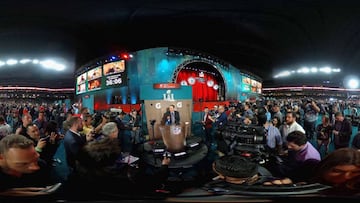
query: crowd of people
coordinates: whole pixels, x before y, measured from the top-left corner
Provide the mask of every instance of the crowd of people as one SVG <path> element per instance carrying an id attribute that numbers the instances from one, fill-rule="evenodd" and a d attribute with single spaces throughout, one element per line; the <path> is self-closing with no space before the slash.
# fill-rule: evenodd
<path id="1" fill-rule="evenodd" d="M 110 196 L 125 198 L 163 197 L 172 191 L 164 191 L 164 184 L 168 181 L 171 158 L 164 156 L 160 168 L 149 168 L 143 160 L 125 163 L 123 159 L 131 155 L 140 156 L 138 148 L 144 141 L 140 113 L 134 109 L 127 113 L 122 111 L 90 114 L 88 107 L 83 107 L 76 112 L 65 105 L 26 105 L 2 104 L 0 110 L 0 135 L 0 174 L 2 182 L 0 189 L 0 197 L 41 197 L 51 195 L 45 190 L 57 182 L 52 175 L 55 154 L 62 143 L 64 147 L 66 162 L 69 172 L 61 187 L 55 194 L 68 198 L 104 198 Z M 259 183 L 259 177 L 266 176 L 271 178 L 261 179 L 261 184 L 288 184 L 301 182 L 310 183 L 315 182 L 331 186 L 331 190 L 344 194 L 357 195 L 359 191 L 360 171 L 360 151 L 356 146 L 359 139 L 356 135 L 351 141 L 353 125 L 345 113 L 347 106 L 340 103 L 325 104 L 306 99 L 290 101 L 285 100 L 236 103 L 229 106 L 218 105 L 212 109 L 205 107 L 201 119 L 203 135 L 203 139 L 209 149 L 215 146 L 218 155 L 207 175 L 217 175 L 225 181 L 235 184 L 248 184 Z M 264 130 L 264 151 L 278 158 L 264 164 L 253 163 L 247 169 L 242 156 L 240 161 L 234 159 L 235 153 L 224 141 L 223 134 L 219 133 L 227 128 L 229 123 L 236 123 L 240 126 L 257 126 Z M 163 125 L 176 125 L 180 120 L 179 113 L 172 104 L 164 115 L 162 121 Z M 257 171 L 247 173 L 250 177 L 235 174 L 246 169 Z M 132 191 L 137 191 L 136 196 L 128 196 Z M 228 156 L 232 163 L 223 162 Z M 330 143 L 334 144 L 334 149 L 329 148 Z M 229 173 L 225 169 L 236 170 Z M 114 183 L 118 187 L 111 187 Z M 259 167 L 263 169 L 260 174 Z M 324 153 L 320 153 L 323 147 Z"/>
<path id="2" fill-rule="evenodd" d="M 60 106 L 34 105 L 28 105 L 2 104 L 1 109 L 4 115 L 0 115 L 0 120 L 3 124 L 0 129 L 1 135 L 0 148 L 0 165 L 2 182 L 0 192 L 0 197 L 34 197 L 53 196 L 47 190 L 59 180 L 54 175 L 54 167 L 57 161 L 54 157 L 61 143 L 63 146 L 68 169 L 68 174 L 60 188 L 55 194 L 68 198 L 101 198 L 103 193 L 121 194 L 128 195 L 131 189 L 136 189 L 144 195 L 154 193 L 157 187 L 161 189 L 161 184 L 167 176 L 167 166 L 170 161 L 170 157 L 163 157 L 162 168 L 154 170 L 150 173 L 146 171 L 141 162 L 131 163 L 124 163 L 120 161 L 127 155 L 133 152 L 135 147 L 141 142 L 142 136 L 140 129 L 141 121 L 140 116 L 134 108 L 130 113 L 121 112 L 115 113 L 111 112 L 101 113 L 97 119 L 97 114 L 90 114 L 88 107 L 79 108 L 77 114 L 74 108 L 65 109 L 66 105 Z M 110 180 L 124 186 L 113 190 L 108 184 Z M 146 185 L 142 180 L 148 180 Z M 81 191 L 86 191 L 80 196 Z M 19 122 L 10 122 L 17 120 Z M 124 190 L 125 187 L 130 190 Z"/>
<path id="3" fill-rule="evenodd" d="M 232 145 L 236 142 L 230 142 L 225 138 L 229 137 L 233 140 L 234 134 L 243 139 L 241 133 L 246 131 L 241 128 L 237 133 L 233 130 L 228 133 L 222 133 L 224 130 L 228 132 L 228 128 L 234 129 L 234 123 L 242 127 L 247 126 L 255 128 L 261 126 L 264 131 L 263 133 L 264 137 L 265 153 L 270 154 L 273 159 L 264 164 L 261 164 L 272 177 L 274 184 L 281 184 L 281 180 L 286 179 L 285 183 L 301 182 L 305 182 L 309 183 L 315 180 L 322 183 L 353 192 L 355 190 L 347 188 L 350 181 L 352 185 L 359 185 L 359 172 L 360 166 L 357 162 L 360 151 L 356 146 L 359 138 L 359 133 L 353 134 L 353 127 L 358 128 L 358 123 L 353 124 L 351 118 L 358 117 L 354 113 L 355 104 L 347 104 L 344 102 L 337 102 L 329 103 L 306 98 L 301 100 L 275 100 L 239 103 L 235 103 L 228 107 L 222 106 L 216 106 L 211 110 L 207 107 L 204 108 L 204 116 L 202 122 L 204 127 L 205 137 L 209 145 L 213 144 L 217 145 L 218 153 L 220 157 L 225 156 L 225 157 L 242 154 L 251 150 L 245 149 L 244 151 L 239 147 L 235 153 L 231 148 L 237 149 Z M 236 182 L 238 180 L 231 177 L 226 178 Z M 243 141 L 242 145 L 249 145 L 248 141 Z M 359 193 L 359 188 L 356 188 L 356 192 Z M 331 143 L 334 147 L 329 149 Z"/>

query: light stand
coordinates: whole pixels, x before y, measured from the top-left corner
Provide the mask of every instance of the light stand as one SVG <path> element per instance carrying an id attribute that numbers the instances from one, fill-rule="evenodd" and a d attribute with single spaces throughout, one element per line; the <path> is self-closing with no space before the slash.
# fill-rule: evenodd
<path id="1" fill-rule="evenodd" d="M 150 122 L 151 127 L 152 125 L 152 140 L 155 140 L 155 128 L 154 127 L 156 120 L 152 119 L 154 120 L 149 120 Z"/>

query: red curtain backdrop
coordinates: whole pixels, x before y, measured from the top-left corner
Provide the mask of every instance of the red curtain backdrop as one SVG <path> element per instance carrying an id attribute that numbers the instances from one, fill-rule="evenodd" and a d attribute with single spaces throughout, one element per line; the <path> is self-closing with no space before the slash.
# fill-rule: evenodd
<path id="1" fill-rule="evenodd" d="M 184 69 L 186 70 L 181 70 L 178 74 L 177 80 L 176 83 L 180 83 L 180 84 L 185 81 L 187 85 L 192 86 L 193 96 L 193 101 L 200 101 L 200 99 L 203 101 L 217 101 L 218 99 L 218 90 L 213 87 L 219 85 L 219 83 L 216 78 L 212 75 L 207 73 L 203 73 L 203 77 L 199 77 L 199 72 L 192 70 L 188 70 Z M 189 81 L 193 80 L 194 84 L 190 85 Z M 188 79 L 191 78 L 190 80 Z"/>

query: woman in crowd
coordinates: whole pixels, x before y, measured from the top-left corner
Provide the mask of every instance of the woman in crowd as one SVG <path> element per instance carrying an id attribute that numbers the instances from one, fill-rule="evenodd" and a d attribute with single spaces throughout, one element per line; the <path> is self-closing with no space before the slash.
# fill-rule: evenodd
<path id="1" fill-rule="evenodd" d="M 317 166 L 316 171 L 315 181 L 324 184 L 329 185 L 334 187 L 327 193 L 330 195 L 353 194 L 359 194 L 360 190 L 360 151 L 356 149 L 350 148 L 341 148 L 334 151 L 324 158 Z"/>
<path id="2" fill-rule="evenodd" d="M 273 116 L 272 122 L 273 126 L 279 129 L 281 125 L 280 120 L 279 118 L 275 116 L 274 118 Z"/>
<path id="3" fill-rule="evenodd" d="M 317 148 L 320 152 L 322 146 L 324 146 L 325 150 L 325 155 L 327 155 L 328 154 L 329 146 L 331 139 L 332 131 L 332 127 L 330 123 L 330 119 L 329 117 L 324 115 L 322 118 L 322 123 L 317 125 L 316 129 L 317 137 Z"/>

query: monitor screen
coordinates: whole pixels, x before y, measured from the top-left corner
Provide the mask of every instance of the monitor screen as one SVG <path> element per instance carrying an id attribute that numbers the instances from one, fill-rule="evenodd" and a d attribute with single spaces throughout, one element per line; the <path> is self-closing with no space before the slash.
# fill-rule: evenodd
<path id="1" fill-rule="evenodd" d="M 243 76 L 242 77 L 242 83 L 245 84 L 250 85 L 251 83 L 251 79 L 249 77 Z"/>
<path id="2" fill-rule="evenodd" d="M 103 67 L 99 66 L 92 69 L 87 72 L 87 82 L 88 80 L 87 91 L 89 91 L 97 90 L 101 89 L 102 79 L 102 68 Z"/>
<path id="3" fill-rule="evenodd" d="M 105 77 L 104 82 L 104 88 L 109 88 L 117 86 L 122 86 L 127 84 L 127 77 L 125 69 L 125 60 L 121 60 L 119 61 L 118 61 L 107 63 L 103 65 L 104 77 Z"/>
<path id="4" fill-rule="evenodd" d="M 121 86 L 127 85 L 127 75 L 125 69 L 125 60 L 118 61 L 111 62 L 92 68 L 85 72 L 77 76 L 76 81 L 76 94 L 80 94 L 97 90 L 100 90 L 108 88 L 113 88 Z"/>
<path id="5" fill-rule="evenodd" d="M 87 72 L 87 80 L 89 81 L 102 77 L 102 70 L 101 66 L 99 66 L 97 67 L 92 69 Z"/>
<path id="6" fill-rule="evenodd" d="M 86 92 L 86 73 L 82 73 L 84 74 L 79 75 L 76 80 L 76 94 L 78 94 Z"/>
<path id="7" fill-rule="evenodd" d="M 123 73 L 125 70 L 125 60 L 119 60 L 121 61 L 111 62 L 106 64 L 105 63 L 103 67 L 104 71 L 104 74 L 105 76 L 114 74 L 119 73 Z"/>

